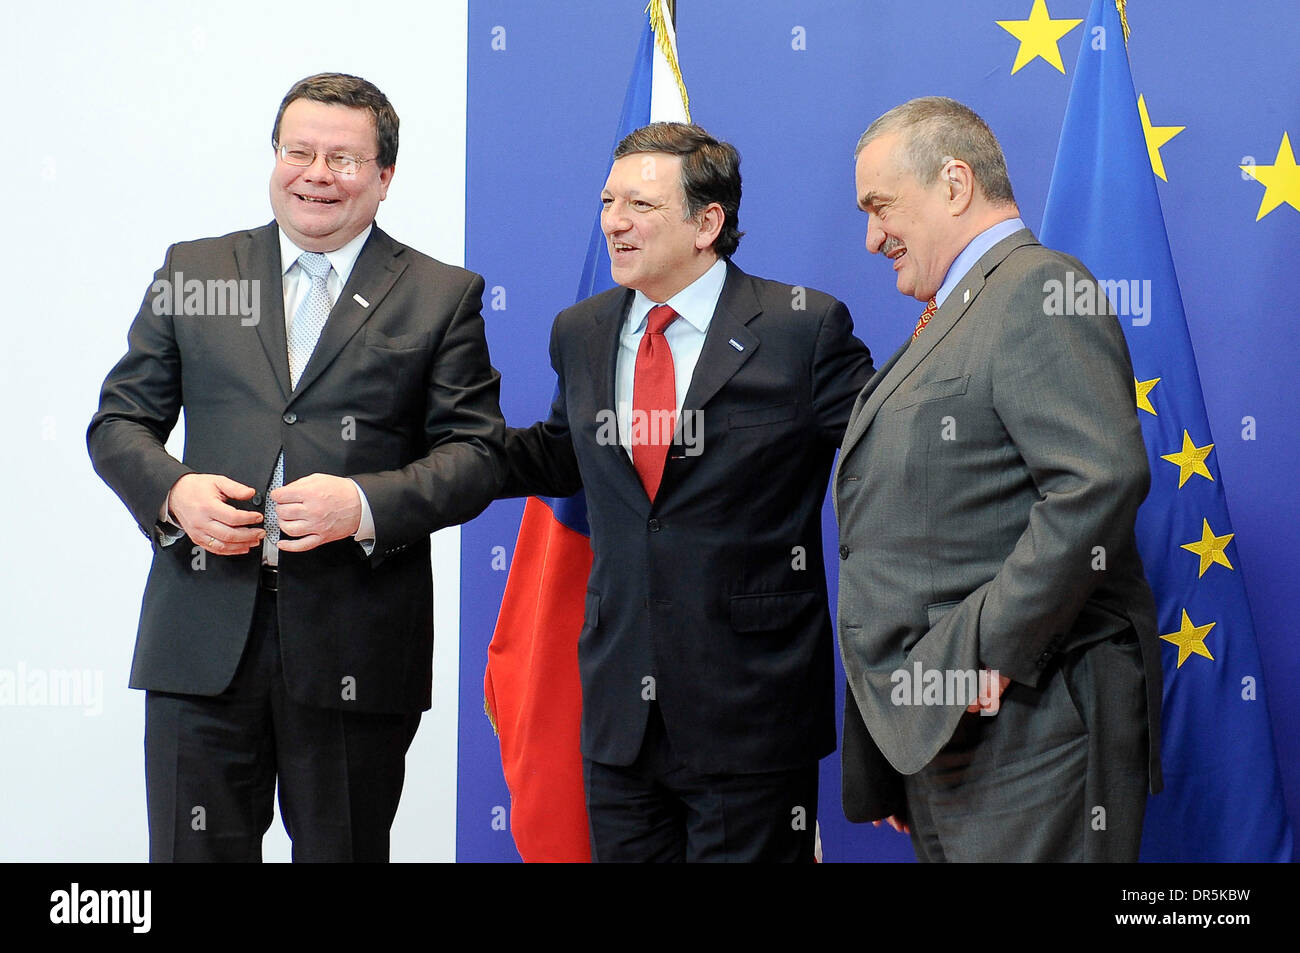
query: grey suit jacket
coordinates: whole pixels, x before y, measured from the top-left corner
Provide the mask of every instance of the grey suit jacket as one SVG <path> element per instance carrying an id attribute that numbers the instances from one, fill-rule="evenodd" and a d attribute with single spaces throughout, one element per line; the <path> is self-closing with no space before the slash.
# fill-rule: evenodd
<path id="1" fill-rule="evenodd" d="M 901 775 L 920 771 L 951 737 L 965 704 L 895 704 L 896 672 L 963 671 L 993 668 L 1017 682 L 1036 686 L 1058 654 L 1132 630 L 1141 644 L 1147 687 L 1150 784 L 1160 789 L 1158 739 L 1161 680 L 1154 604 L 1136 548 L 1133 522 L 1150 480 L 1135 404 L 1132 371 L 1124 336 L 1115 317 L 1048 316 L 1044 311 L 1045 281 L 1092 278 L 1080 261 L 1042 247 L 1026 228 L 995 245 L 963 278 L 921 335 L 892 358 L 861 392 L 849 423 L 833 482 L 835 508 L 840 530 L 839 642 L 849 687 L 843 748 L 846 813 L 854 820 L 876 819 L 901 808 Z"/>
<path id="2" fill-rule="evenodd" d="M 260 550 L 226 557 L 197 552 L 188 539 L 163 547 L 157 535 L 157 515 L 173 482 L 191 471 L 223 474 L 260 491 L 240 507 L 260 509 L 279 451 L 285 450 L 285 483 L 316 472 L 352 477 L 365 493 L 375 521 L 376 543 L 369 557 L 349 538 L 302 553 L 280 554 L 279 627 L 285 682 L 294 699 L 312 705 L 370 712 L 415 712 L 429 707 L 433 632 L 429 533 L 473 517 L 489 503 L 504 477 L 504 425 L 498 405 L 499 376 L 489 363 L 480 310 L 483 278 L 400 245 L 376 226 L 363 247 L 296 388 L 290 387 L 277 226 L 273 223 L 259 228 L 172 246 L 129 332 L 127 352 L 108 375 L 86 439 L 96 471 L 120 497 L 155 548 L 141 613 L 131 677 L 132 688 L 214 696 L 229 686 L 247 640 L 258 584 Z M 255 325 L 231 314 L 194 314 L 179 299 L 161 299 L 162 281 L 176 283 L 179 274 L 188 282 L 258 281 L 261 308 Z M 186 446 L 179 461 L 163 446 L 184 409 Z"/>

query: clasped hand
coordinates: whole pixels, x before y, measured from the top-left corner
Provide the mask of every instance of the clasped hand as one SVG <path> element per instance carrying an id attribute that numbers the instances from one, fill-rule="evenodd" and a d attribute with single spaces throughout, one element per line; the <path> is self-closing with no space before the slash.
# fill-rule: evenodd
<path id="1" fill-rule="evenodd" d="M 241 555 L 260 545 L 266 534 L 261 511 L 236 508 L 227 501 L 251 500 L 257 490 L 222 475 L 190 473 L 180 478 L 170 492 L 168 506 L 171 516 L 195 544 L 216 555 Z M 281 538 L 277 547 L 284 552 L 304 552 L 329 542 L 355 535 L 360 525 L 361 513 L 359 493 L 350 479 L 315 472 L 281 487 L 269 494 L 277 506 L 277 517 L 282 534 L 296 538 Z"/>

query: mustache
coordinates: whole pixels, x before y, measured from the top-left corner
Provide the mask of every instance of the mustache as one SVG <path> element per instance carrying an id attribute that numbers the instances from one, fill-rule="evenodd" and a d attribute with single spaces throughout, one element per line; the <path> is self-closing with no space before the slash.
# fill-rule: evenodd
<path id="1" fill-rule="evenodd" d="M 888 256 L 893 250 L 904 245 L 902 241 L 894 237 L 889 237 L 882 246 L 881 250 L 881 254 Z"/>

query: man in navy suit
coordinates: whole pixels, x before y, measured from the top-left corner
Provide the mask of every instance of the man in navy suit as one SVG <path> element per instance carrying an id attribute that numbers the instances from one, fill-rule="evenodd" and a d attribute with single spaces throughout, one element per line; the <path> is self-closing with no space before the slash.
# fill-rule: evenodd
<path id="1" fill-rule="evenodd" d="M 258 860 L 276 786 L 295 860 L 384 860 L 403 781 L 405 755 L 430 696 L 433 631 L 429 533 L 476 516 L 493 497 L 504 475 L 498 375 L 489 363 L 480 311 L 483 279 L 397 243 L 373 223 L 395 173 L 399 120 L 386 96 L 363 78 L 322 73 L 297 82 L 281 103 L 272 134 L 271 225 L 172 246 L 131 328 L 127 353 L 108 375 L 87 438 L 93 466 L 126 505 L 155 550 L 138 631 L 130 685 L 146 690 L 146 766 L 151 860 Z M 204 289 L 237 290 L 239 302 L 257 305 L 234 315 L 202 306 Z M 184 408 L 185 451 L 177 461 L 164 444 Z"/>
<path id="2" fill-rule="evenodd" d="M 550 351 L 559 389 L 548 420 L 507 434 L 509 474 L 503 496 L 565 496 L 585 488 L 594 554 L 579 649 L 583 699 L 581 740 L 594 860 L 811 861 L 814 852 L 818 760 L 835 749 L 832 639 L 823 563 L 820 516 L 832 460 L 856 397 L 873 369 L 844 304 L 820 292 L 751 277 L 729 261 L 739 242 L 740 156 L 696 126 L 657 122 L 622 140 L 602 194 L 602 222 L 617 288 L 563 311 L 554 322 Z"/>

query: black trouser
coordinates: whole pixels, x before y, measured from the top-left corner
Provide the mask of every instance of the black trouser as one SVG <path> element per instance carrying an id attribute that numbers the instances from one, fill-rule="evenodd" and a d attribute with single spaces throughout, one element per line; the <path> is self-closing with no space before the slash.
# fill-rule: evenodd
<path id="1" fill-rule="evenodd" d="M 630 766 L 613 766 L 584 759 L 584 776 L 594 862 L 810 862 L 814 860 L 818 780 L 817 763 L 790 770 L 743 774 L 706 774 L 689 769 L 675 756 L 657 704 L 653 703 L 638 759 Z"/>
<path id="2" fill-rule="evenodd" d="M 405 757 L 421 715 L 354 713 L 302 705 L 287 695 L 281 664 L 275 592 L 260 589 L 247 645 L 232 684 L 223 694 L 213 697 L 147 692 L 145 750 L 151 861 L 260 861 L 262 839 L 273 818 L 272 801 L 278 781 L 281 814 L 293 845 L 293 861 L 387 861 L 389 853 L 389 832 L 402 791 Z"/>

